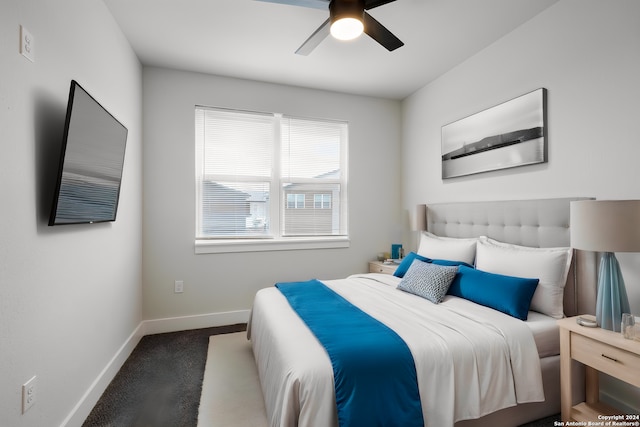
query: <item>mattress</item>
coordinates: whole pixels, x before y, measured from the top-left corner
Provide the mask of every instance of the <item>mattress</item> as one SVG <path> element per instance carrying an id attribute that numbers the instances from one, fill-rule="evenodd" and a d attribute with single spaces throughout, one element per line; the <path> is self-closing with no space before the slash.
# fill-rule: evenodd
<path id="1" fill-rule="evenodd" d="M 556 319 L 534 311 L 530 311 L 526 322 L 524 322 L 530 329 L 533 335 L 540 359 L 543 358 L 558 355 L 560 354 L 560 339 L 559 330 Z"/>

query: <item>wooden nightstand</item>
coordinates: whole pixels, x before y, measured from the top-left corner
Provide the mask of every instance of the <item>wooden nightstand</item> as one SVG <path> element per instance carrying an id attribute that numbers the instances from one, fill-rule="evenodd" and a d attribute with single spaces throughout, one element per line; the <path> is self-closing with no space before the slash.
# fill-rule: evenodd
<path id="1" fill-rule="evenodd" d="M 640 388 L 640 342 L 634 340 L 624 339 L 621 333 L 598 328 L 592 328 L 581 326 L 576 323 L 576 316 L 559 320 L 558 324 L 560 328 L 561 374 L 561 409 L 563 421 L 588 421 L 599 422 L 598 415 L 602 414 L 611 415 L 621 415 L 620 411 L 599 401 L 599 386 L 598 371 L 602 372 Z M 585 391 L 586 401 L 573 406 L 571 360 L 575 360 L 585 365 Z"/>
<path id="2" fill-rule="evenodd" d="M 388 274 L 392 275 L 399 265 L 394 263 L 393 264 L 389 264 L 379 261 L 370 261 L 369 264 L 369 273 L 379 273 Z"/>

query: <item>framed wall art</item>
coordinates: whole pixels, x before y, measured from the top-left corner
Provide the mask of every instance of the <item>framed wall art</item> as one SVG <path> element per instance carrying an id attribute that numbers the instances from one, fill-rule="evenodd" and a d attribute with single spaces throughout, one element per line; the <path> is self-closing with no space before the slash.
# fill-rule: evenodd
<path id="1" fill-rule="evenodd" d="M 541 88 L 449 124 L 442 127 L 442 178 L 444 179 L 490 171 L 547 162 L 547 140 L 546 107 L 547 89 Z"/>

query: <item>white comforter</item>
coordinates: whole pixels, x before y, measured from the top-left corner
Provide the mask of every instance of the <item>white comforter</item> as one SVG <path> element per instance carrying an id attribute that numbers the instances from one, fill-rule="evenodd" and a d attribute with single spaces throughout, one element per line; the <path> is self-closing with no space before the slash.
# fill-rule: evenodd
<path id="1" fill-rule="evenodd" d="M 414 357 L 425 426 L 450 426 L 460 420 L 474 418 L 517 404 L 544 400 L 539 358 L 531 331 L 523 322 L 496 311 L 459 298 L 448 296 L 441 304 L 435 305 L 426 300 L 395 289 L 400 279 L 392 276 L 372 273 L 352 276 L 346 279 L 322 281 L 329 287 L 367 313 L 389 326 L 406 342 Z M 331 363 L 325 350 L 293 310 L 279 290 L 274 287 L 260 290 L 256 295 L 248 330 L 257 364 L 270 426 L 328 427 L 337 425 L 337 419 Z"/>

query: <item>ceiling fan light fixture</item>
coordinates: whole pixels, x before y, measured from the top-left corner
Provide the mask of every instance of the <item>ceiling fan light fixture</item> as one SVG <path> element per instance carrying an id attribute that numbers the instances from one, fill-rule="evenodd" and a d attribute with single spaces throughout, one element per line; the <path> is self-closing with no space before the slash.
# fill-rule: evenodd
<path id="1" fill-rule="evenodd" d="M 356 38 L 362 34 L 364 30 L 364 0 L 332 0 L 329 6 L 331 23 L 330 32 L 333 37 L 340 40 L 351 40 Z"/>
<path id="2" fill-rule="evenodd" d="M 333 37 L 339 40 L 350 40 L 354 39 L 358 37 L 363 33 L 364 27 L 362 21 L 355 18 L 348 17 L 346 18 L 342 18 L 332 23 L 330 30 Z"/>

